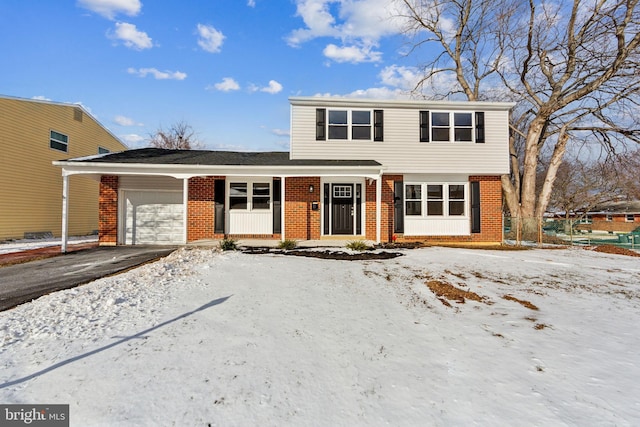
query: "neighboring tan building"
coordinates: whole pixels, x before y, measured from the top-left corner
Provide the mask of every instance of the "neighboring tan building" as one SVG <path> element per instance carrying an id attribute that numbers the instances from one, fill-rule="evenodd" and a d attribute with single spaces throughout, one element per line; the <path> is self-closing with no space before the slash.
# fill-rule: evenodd
<path id="1" fill-rule="evenodd" d="M 100 241 L 101 245 L 130 244 L 177 244 L 225 237 L 311 240 L 322 239 L 364 239 L 381 242 L 414 240 L 497 244 L 502 241 L 502 197 L 500 176 L 509 172 L 509 113 L 513 103 L 376 100 L 326 98 L 291 98 L 291 152 L 259 152 L 185 151 L 148 148 L 90 158 L 71 159 L 55 163 L 67 177 L 81 175 L 100 180 Z"/>
<path id="2" fill-rule="evenodd" d="M 108 130 L 97 121 L 80 105 L 10 97 L 0 95 L 0 145 L 2 149 L 0 160 L 0 241 L 35 236 L 61 236 L 62 212 L 62 187 L 63 179 L 58 168 L 52 165 L 52 161 L 126 150 L 126 146 Z M 99 183 L 73 176 L 69 181 L 70 189 L 69 214 L 69 235 L 88 235 L 98 230 L 98 203 Z"/>

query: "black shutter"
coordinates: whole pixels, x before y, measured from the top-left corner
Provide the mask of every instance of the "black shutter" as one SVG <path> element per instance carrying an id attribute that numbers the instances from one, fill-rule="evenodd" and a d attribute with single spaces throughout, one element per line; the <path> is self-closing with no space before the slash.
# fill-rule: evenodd
<path id="1" fill-rule="evenodd" d="M 216 179 L 214 182 L 214 233 L 221 234 L 225 233 L 225 179 Z"/>
<path id="2" fill-rule="evenodd" d="M 362 223 L 361 217 L 362 213 L 361 210 L 362 193 L 361 195 L 362 188 L 362 184 L 356 184 L 356 198 L 355 203 L 356 203 L 355 207 L 356 213 L 356 235 L 361 235 L 362 229 L 361 223 Z"/>
<path id="3" fill-rule="evenodd" d="M 429 117 L 429 111 L 420 111 L 420 142 L 430 142 Z"/>
<path id="4" fill-rule="evenodd" d="M 394 233 L 404 233 L 404 194 L 403 181 L 394 181 Z"/>
<path id="5" fill-rule="evenodd" d="M 374 141 L 383 141 L 383 110 L 374 110 Z"/>
<path id="6" fill-rule="evenodd" d="M 273 234 L 277 234 L 281 233 L 282 229 L 281 219 L 282 219 L 281 212 L 281 180 L 274 180 L 272 185 L 273 213 Z"/>
<path id="7" fill-rule="evenodd" d="M 316 140 L 322 140 L 322 141 L 326 140 L 326 109 L 322 109 L 318 108 L 316 111 Z"/>
<path id="8" fill-rule="evenodd" d="M 324 186 L 324 198 L 323 205 L 324 231 L 324 235 L 329 235 L 330 233 L 329 223 L 330 211 L 330 186 L 326 183 Z"/>
<path id="9" fill-rule="evenodd" d="M 480 233 L 481 231 L 480 203 L 480 182 L 474 181 L 470 182 L 471 194 L 471 233 Z"/>
<path id="10" fill-rule="evenodd" d="M 475 131 L 476 135 L 475 142 L 478 143 L 484 143 L 485 141 L 485 137 L 484 116 L 484 112 L 476 112 L 475 115 Z"/>

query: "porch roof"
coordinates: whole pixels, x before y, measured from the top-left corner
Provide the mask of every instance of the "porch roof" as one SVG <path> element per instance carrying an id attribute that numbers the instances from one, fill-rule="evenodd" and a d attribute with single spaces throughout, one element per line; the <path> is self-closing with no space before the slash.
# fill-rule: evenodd
<path id="1" fill-rule="evenodd" d="M 155 148 L 138 149 L 85 157 L 75 158 L 53 162 L 54 165 L 62 167 L 64 175 L 86 175 L 96 178 L 101 175 L 164 175 L 182 179 L 196 176 L 217 175 L 300 176 L 332 175 L 376 177 L 382 173 L 383 165 L 374 160 L 299 159 L 289 159 L 289 152 L 242 152 L 199 150 L 174 150 Z"/>

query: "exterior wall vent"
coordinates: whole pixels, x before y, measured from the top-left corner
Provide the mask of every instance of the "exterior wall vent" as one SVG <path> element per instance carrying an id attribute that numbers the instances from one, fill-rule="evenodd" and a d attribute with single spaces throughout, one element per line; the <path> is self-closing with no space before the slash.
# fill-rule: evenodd
<path id="1" fill-rule="evenodd" d="M 74 108 L 74 120 L 81 122 L 83 121 L 83 111 L 79 108 Z"/>

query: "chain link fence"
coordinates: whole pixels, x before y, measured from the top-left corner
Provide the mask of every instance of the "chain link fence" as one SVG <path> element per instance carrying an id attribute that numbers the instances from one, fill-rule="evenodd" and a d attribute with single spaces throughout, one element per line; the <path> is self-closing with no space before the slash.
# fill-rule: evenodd
<path id="1" fill-rule="evenodd" d="M 640 227 L 630 232 L 616 231 L 614 227 L 608 226 L 608 230 L 600 229 L 597 224 L 592 224 L 590 220 L 557 219 L 547 218 L 541 221 L 537 218 L 520 218 L 504 216 L 503 220 L 504 228 L 504 240 L 510 242 L 531 242 L 539 244 L 548 243 L 557 244 L 590 246 L 595 245 L 612 245 L 630 249 L 640 249 Z"/>

